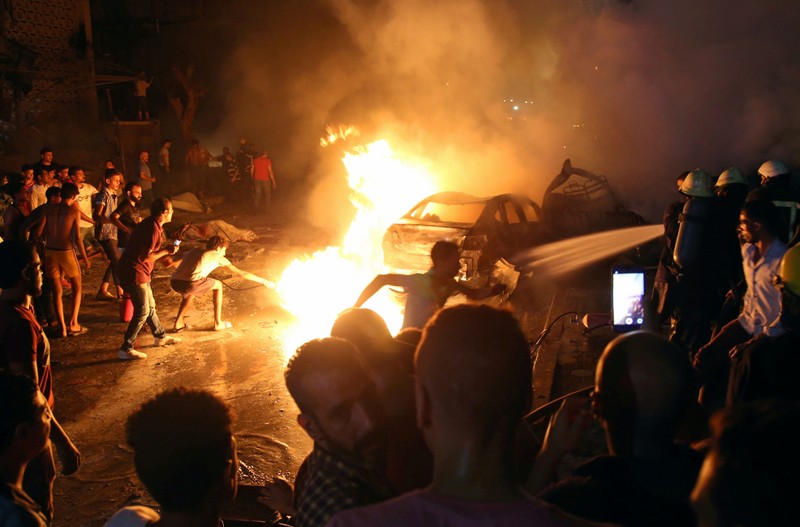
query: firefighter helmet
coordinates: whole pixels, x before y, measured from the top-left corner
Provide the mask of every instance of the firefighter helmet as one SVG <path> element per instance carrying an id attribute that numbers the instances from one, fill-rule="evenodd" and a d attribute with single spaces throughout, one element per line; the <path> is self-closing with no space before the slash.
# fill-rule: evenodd
<path id="1" fill-rule="evenodd" d="M 711 178 L 708 173 L 701 169 L 695 169 L 688 174 L 681 185 L 681 193 L 694 197 L 710 197 L 714 195 L 711 185 Z"/>
<path id="2" fill-rule="evenodd" d="M 758 170 L 758 174 L 762 177 L 768 179 L 773 177 L 790 173 L 790 171 L 782 161 L 776 160 L 770 160 L 763 163 Z"/>
<path id="3" fill-rule="evenodd" d="M 738 168 L 734 167 L 730 167 L 721 173 L 714 187 L 721 187 L 726 185 L 737 184 L 742 184 L 746 185 L 747 183 L 746 179 L 742 173 Z"/>

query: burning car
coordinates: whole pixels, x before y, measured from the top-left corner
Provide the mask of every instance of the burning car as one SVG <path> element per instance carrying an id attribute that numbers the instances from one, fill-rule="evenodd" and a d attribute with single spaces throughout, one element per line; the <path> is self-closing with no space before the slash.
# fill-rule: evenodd
<path id="1" fill-rule="evenodd" d="M 573 166 L 568 158 L 544 194 L 544 208 L 523 195 L 504 194 L 483 198 L 457 192 L 443 192 L 432 195 L 420 202 L 387 229 L 383 239 L 384 263 L 393 270 L 399 272 L 419 272 L 430 268 L 430 249 L 437 240 L 452 240 L 460 246 L 462 268 L 460 278 L 481 285 L 490 275 L 516 269 L 511 263 L 513 257 L 524 250 L 553 241 L 613 229 L 642 225 L 646 222 L 640 215 L 626 209 L 617 197 L 605 177 Z M 637 261 L 649 261 L 659 250 L 656 242 L 634 250 L 627 256 Z"/>
<path id="2" fill-rule="evenodd" d="M 384 263 L 397 272 L 416 272 L 426 270 L 431 266 L 430 249 L 437 240 L 451 240 L 459 245 L 462 265 L 460 279 L 468 281 L 484 281 L 490 274 L 498 262 L 507 260 L 519 251 L 552 240 L 543 220 L 542 210 L 536 203 L 524 196 L 513 194 L 504 194 L 483 198 L 457 192 L 441 192 L 423 199 L 401 218 L 387 229 L 383 239 Z"/>

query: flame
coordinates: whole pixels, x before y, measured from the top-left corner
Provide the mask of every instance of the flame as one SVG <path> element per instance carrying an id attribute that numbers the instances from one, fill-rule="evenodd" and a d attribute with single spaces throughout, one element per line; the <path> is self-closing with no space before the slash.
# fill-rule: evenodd
<path id="1" fill-rule="evenodd" d="M 326 128 L 326 136 L 320 139 L 320 146 L 325 147 L 332 145 L 338 141 L 348 141 L 351 137 L 355 138 L 359 135 L 359 131 L 354 126 L 349 126 L 339 125 L 338 127 L 328 126 Z"/>
<path id="2" fill-rule="evenodd" d="M 358 146 L 344 154 L 342 161 L 348 173 L 348 183 L 351 190 L 350 199 L 355 208 L 354 218 L 340 246 L 328 247 L 313 254 L 294 260 L 283 272 L 276 289 L 282 301 L 282 307 L 295 316 L 296 321 L 284 336 L 284 352 L 288 358 L 300 344 L 311 339 L 327 336 L 336 317 L 340 312 L 352 306 L 362 289 L 377 275 L 387 271 L 383 263 L 382 238 L 386 229 L 421 199 L 436 191 L 434 180 L 424 163 L 402 158 L 391 149 L 387 141 L 381 140 L 362 146 Z M 392 293 L 385 288 L 363 305 L 382 315 L 393 334 L 400 330 L 402 322 L 402 307 Z"/>

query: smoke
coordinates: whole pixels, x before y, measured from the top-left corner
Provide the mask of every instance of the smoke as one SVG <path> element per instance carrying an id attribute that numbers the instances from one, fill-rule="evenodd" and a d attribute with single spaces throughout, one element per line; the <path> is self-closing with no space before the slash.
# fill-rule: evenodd
<path id="1" fill-rule="evenodd" d="M 674 178 L 683 170 L 701 167 L 714 174 L 734 164 L 749 174 L 766 158 L 777 157 L 795 165 L 800 163 L 800 110 L 797 96 L 800 7 L 793 0 L 733 1 L 489 0 L 320 0 L 284 3 L 242 30 L 241 46 L 229 57 L 224 76 L 230 79 L 226 124 L 219 134 L 242 134 L 269 145 L 278 175 L 301 184 L 310 220 L 322 226 L 347 225 L 346 192 L 336 150 L 323 152 L 318 141 L 327 124 L 353 124 L 361 129 L 364 142 L 385 138 L 399 154 L 428 159 L 440 179 L 440 188 L 482 195 L 503 192 L 523 192 L 537 200 L 567 156 L 574 165 L 606 175 L 628 207 L 654 220 L 674 197 Z"/>

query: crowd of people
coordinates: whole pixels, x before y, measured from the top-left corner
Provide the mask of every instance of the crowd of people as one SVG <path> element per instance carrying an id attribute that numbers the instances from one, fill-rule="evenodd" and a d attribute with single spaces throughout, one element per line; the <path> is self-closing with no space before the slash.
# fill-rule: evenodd
<path id="1" fill-rule="evenodd" d="M 107 262 L 101 284 L 95 295 L 95 299 L 115 301 L 128 296 L 142 305 L 141 297 L 128 293 L 121 281 L 121 273 L 133 283 L 141 284 L 147 273 L 130 276 L 129 267 L 148 267 L 154 255 L 144 253 L 133 256 L 144 242 L 133 232 L 155 203 L 159 211 L 168 207 L 157 199 L 169 196 L 183 189 L 177 177 L 170 156 L 172 141 L 168 139 L 162 142 L 158 155 L 158 167 L 151 170 L 149 151 L 138 152 L 135 168 L 128 178 L 108 160 L 96 186 L 87 182 L 86 171 L 81 167 L 55 163 L 53 149 L 42 147 L 39 162 L 23 165 L 19 174 L 6 175 L 0 186 L 0 240 L 16 240 L 36 245 L 45 273 L 42 296 L 35 298 L 37 319 L 51 337 L 78 336 L 89 330 L 79 322 L 82 293 L 82 263 L 87 271 L 91 268 L 92 260 L 102 255 Z M 257 154 L 252 144 L 243 141 L 234 163 L 234 174 L 225 173 L 231 184 L 246 180 L 238 175 L 246 170 L 250 190 L 241 189 L 237 197 L 241 199 L 249 195 L 255 207 L 264 212 L 270 207 L 270 191 L 276 186 L 271 163 L 265 152 Z M 200 149 L 198 141 L 193 141 L 186 158 L 193 188 L 203 195 L 210 157 L 207 150 Z M 63 298 L 68 295 L 71 299 L 69 312 L 65 315 Z M 132 243 L 134 252 L 124 259 L 125 249 Z M 183 314 L 179 314 L 175 329 L 183 327 Z M 217 318 L 214 327 L 222 327 L 227 323 Z M 193 149 L 200 153 L 195 164 Z M 221 290 L 215 290 L 215 300 L 221 295 Z M 188 272 L 185 266 L 180 269 L 180 275 Z M 228 263 L 230 270 L 239 271 Z M 122 351 L 129 351 L 124 344 Z"/>
<path id="2" fill-rule="evenodd" d="M 762 184 L 752 191 L 740 170 L 728 169 L 715 181 L 702 169 L 683 173 L 678 182 L 681 198 L 665 212 L 665 243 L 651 300 L 668 332 L 634 331 L 611 340 L 598 360 L 591 397 L 568 397 L 551 419 L 541 442 L 526 421 L 533 398 L 531 347 L 512 311 L 471 302 L 443 308 L 446 299 L 457 292 L 478 299 L 503 292 L 501 288 L 465 289 L 457 283 L 458 245 L 442 240 L 433 246 L 431 271 L 417 275 L 379 275 L 335 322 L 330 333 L 300 346 L 285 368 L 285 384 L 298 409 L 297 423 L 314 443 L 292 483 L 277 477 L 262 489 L 260 501 L 295 527 L 455 525 L 460 526 L 794 526 L 791 482 L 800 465 L 792 431 L 800 427 L 800 407 L 794 387 L 800 359 L 800 246 L 796 246 L 797 204 L 786 165 L 771 160 L 760 167 Z M 43 210 L 33 227 L 12 227 L 44 237 L 43 253 L 13 236 L 0 244 L 0 401 L 0 450 L 0 523 L 11 517 L 20 525 L 47 526 L 52 519 L 53 446 L 65 473 L 77 471 L 81 455 L 55 417 L 48 340 L 33 303 L 42 295 L 42 262 L 54 295 L 61 292 L 53 278 L 75 278 L 73 241 L 80 248 L 81 220 L 96 222 L 105 254 L 125 247 L 115 264 L 111 257 L 101 296 L 128 293 L 135 309 L 118 354 L 123 360 L 147 357 L 133 347 L 139 331 L 147 322 L 158 346 L 176 342 L 159 320 L 149 281 L 155 261 L 178 253 L 178 244 L 163 242 L 163 227 L 174 214 L 169 198 L 154 198 L 147 219 L 122 221 L 115 198 L 121 175 L 111 170 L 87 220 L 74 205 L 79 189 L 76 183 L 62 183 L 59 201 L 45 189 Z M 128 418 L 127 435 L 137 474 L 159 507 L 126 506 L 107 521 L 109 527 L 186 525 L 216 527 L 237 489 L 238 463 L 233 414 L 226 401 L 203 389 L 174 388 L 153 396 Z M 228 329 L 221 313 L 221 287 L 208 273 L 221 266 L 265 286 L 269 281 L 236 268 L 225 258 L 225 241 L 215 236 L 185 255 L 170 283 L 183 298 L 172 331 L 182 332 L 193 296 L 212 292 L 215 330 Z M 408 296 L 405 329 L 393 336 L 380 316 L 360 305 L 385 284 L 406 289 Z M 583 437 L 592 418 L 603 428 L 608 452 L 576 467 L 570 476 L 560 478 L 557 467 Z M 67 335 L 81 333 L 76 304 L 69 324 L 60 312 L 59 322 Z M 128 183 L 121 197 L 135 211 L 142 188 Z M 71 251 L 73 260 L 67 264 L 59 251 Z"/>

